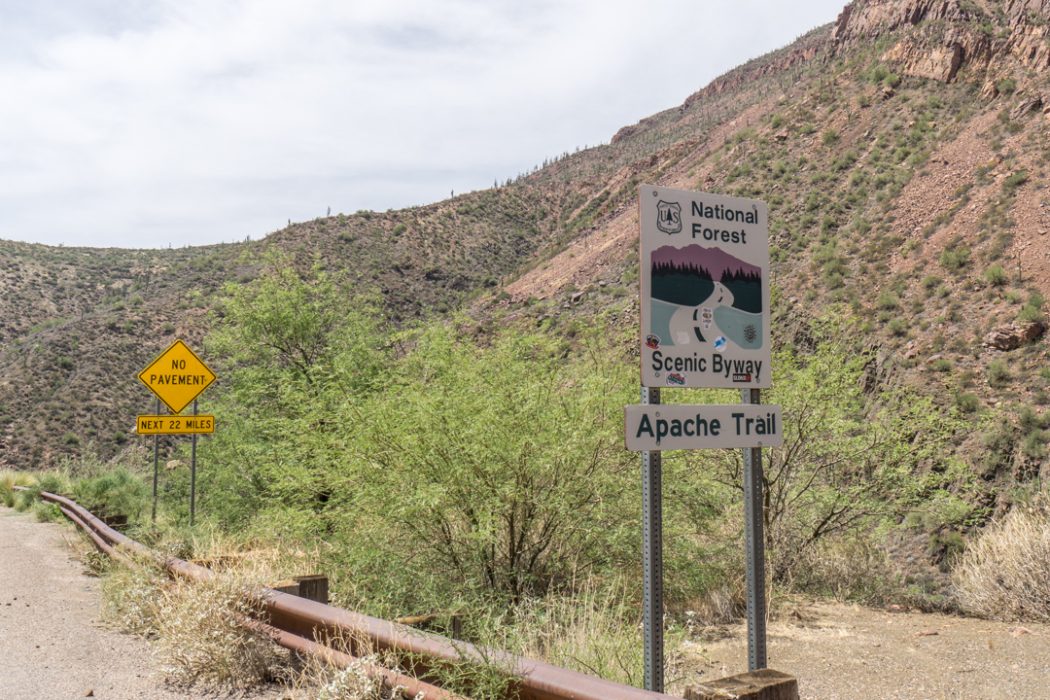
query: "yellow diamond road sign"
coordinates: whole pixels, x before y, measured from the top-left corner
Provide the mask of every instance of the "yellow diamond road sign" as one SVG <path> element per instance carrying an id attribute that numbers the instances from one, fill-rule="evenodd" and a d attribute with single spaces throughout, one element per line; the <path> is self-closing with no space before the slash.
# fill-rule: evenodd
<path id="1" fill-rule="evenodd" d="M 173 413 L 178 414 L 215 380 L 215 375 L 192 351 L 183 341 L 177 340 L 139 374 L 139 378 Z"/>

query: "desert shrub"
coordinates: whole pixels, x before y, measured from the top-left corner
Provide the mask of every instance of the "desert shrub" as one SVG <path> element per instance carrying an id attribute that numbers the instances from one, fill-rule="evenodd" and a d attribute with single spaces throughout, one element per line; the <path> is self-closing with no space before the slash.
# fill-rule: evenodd
<path id="1" fill-rule="evenodd" d="M 885 551 L 868 538 L 860 537 L 844 537 L 821 542 L 804 556 L 804 564 L 796 568 L 791 584 L 792 589 L 807 593 L 872 604 L 876 604 L 885 600 L 898 590 L 898 583 L 894 576 Z"/>
<path id="2" fill-rule="evenodd" d="M 959 392 L 955 396 L 955 404 L 962 413 L 975 413 L 980 407 L 980 401 L 979 397 L 972 393 Z"/>
<path id="3" fill-rule="evenodd" d="M 968 265 L 970 261 L 970 249 L 964 246 L 957 246 L 955 247 L 946 248 L 940 253 L 939 260 L 941 265 L 950 271 L 959 271 Z"/>
<path id="4" fill-rule="evenodd" d="M 1018 319 L 1025 322 L 1040 321 L 1044 320 L 1043 306 L 1045 302 L 1042 296 L 1039 292 L 1033 292 L 1018 314 Z"/>
<path id="5" fill-rule="evenodd" d="M 1012 95 L 1016 89 L 1016 82 L 1013 78 L 1005 77 L 996 81 L 995 86 L 998 93 L 1004 95 Z"/>
<path id="6" fill-rule="evenodd" d="M 997 287 L 1003 286 L 1007 281 L 1007 275 L 1003 267 L 999 264 L 994 264 L 985 271 L 984 276 L 985 280 L 991 285 Z"/>
<path id="7" fill-rule="evenodd" d="M 125 518 L 129 521 L 137 520 L 148 504 L 150 495 L 149 488 L 139 477 L 120 467 L 102 475 L 78 481 L 73 488 L 74 499 L 86 509 L 102 519 Z"/>
<path id="8" fill-rule="evenodd" d="M 42 501 L 38 501 L 33 504 L 32 511 L 37 520 L 41 522 L 53 522 L 62 520 L 63 516 L 61 511 L 57 505 L 49 502 Z"/>
<path id="9" fill-rule="evenodd" d="M 1006 385 L 1011 380 L 1011 374 L 1005 362 L 1001 360 L 992 360 L 987 367 L 987 379 L 990 386 L 1000 388 Z"/>
<path id="10" fill-rule="evenodd" d="M 400 384 L 372 407 L 366 438 L 371 446 L 357 505 L 386 531 L 430 543 L 427 554 L 417 551 L 412 556 L 432 558 L 432 567 L 471 589 L 490 591 L 517 601 L 570 579 L 573 566 L 591 566 L 631 555 L 613 544 L 628 525 L 628 506 L 617 507 L 619 487 L 635 469 L 635 460 L 618 443 L 612 396 L 626 396 L 627 378 L 595 371 L 594 363 L 602 351 L 597 345 L 587 348 L 576 362 L 561 359 L 568 348 L 552 336 L 508 331 L 490 338 L 490 347 L 477 347 L 456 338 L 452 328 L 433 327 L 418 338 L 415 350 L 400 363 Z"/>
<path id="11" fill-rule="evenodd" d="M 1018 319 L 1023 322 L 1044 321 L 1044 314 L 1042 310 L 1036 307 L 1029 305 L 1025 305 L 1018 314 Z"/>
<path id="12" fill-rule="evenodd" d="M 931 369 L 938 372 L 947 372 L 951 371 L 952 367 L 952 362 L 944 358 L 940 358 L 931 363 Z"/>
<path id="13" fill-rule="evenodd" d="M 1014 192 L 1019 187 L 1027 182 L 1029 178 L 1027 171 L 1021 170 L 1013 173 L 1005 179 L 1002 184 L 1002 188 L 1005 193 L 1010 194 Z"/>
<path id="14" fill-rule="evenodd" d="M 981 435 L 981 444 L 982 448 L 979 460 L 979 464 L 982 474 L 985 478 L 990 478 L 1008 467 L 1012 458 L 1017 437 L 1013 427 L 1008 421 L 1000 421 Z"/>
<path id="15" fill-rule="evenodd" d="M 960 606 L 969 613 L 994 619 L 1012 620 L 1029 619 L 1050 622 L 1050 512 L 1045 497 L 1041 502 L 1028 506 L 1016 507 L 1001 520 L 990 525 L 971 543 L 959 560 L 953 575 L 953 581 Z"/>
<path id="16" fill-rule="evenodd" d="M 893 292 L 887 291 L 879 295 L 877 304 L 879 309 L 886 310 L 894 310 L 899 308 L 899 300 Z"/>
<path id="17" fill-rule="evenodd" d="M 12 471 L 0 470 L 0 503 L 7 507 L 11 508 L 15 507 L 16 501 L 16 495 L 15 486 L 29 486 L 35 483 L 35 477 L 29 473 Z"/>
<path id="18" fill-rule="evenodd" d="M 941 278 L 934 275 L 926 275 L 922 280 L 922 284 L 925 289 L 930 290 L 936 289 L 942 282 Z"/>
<path id="19" fill-rule="evenodd" d="M 31 509 L 39 500 L 39 494 L 43 491 L 67 496 L 71 490 L 70 482 L 66 476 L 58 472 L 44 472 L 37 474 L 35 479 L 25 485 L 26 489 L 15 493 L 13 497 L 13 505 L 16 510 L 23 511 Z"/>
<path id="20" fill-rule="evenodd" d="M 317 700 L 385 700 L 393 696 L 388 692 L 384 692 L 380 678 L 370 675 L 368 667 L 380 665 L 381 661 L 377 656 L 372 655 L 356 659 L 349 667 L 336 669 L 327 664 L 312 664 L 307 670 L 307 674 L 299 683 L 301 689 Z M 399 693 L 392 697 L 402 697 Z"/>

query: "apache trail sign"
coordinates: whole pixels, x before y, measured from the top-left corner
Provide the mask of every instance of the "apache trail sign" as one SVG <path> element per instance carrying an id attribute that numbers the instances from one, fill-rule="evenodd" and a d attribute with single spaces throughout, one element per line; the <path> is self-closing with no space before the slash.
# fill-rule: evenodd
<path id="1" fill-rule="evenodd" d="M 140 373 L 138 377 L 173 413 L 178 414 L 215 380 L 215 375 L 192 351 L 182 340 L 176 340 L 173 344 Z"/>
<path id="2" fill-rule="evenodd" d="M 780 406 L 739 404 L 723 405 L 699 405 L 663 404 L 659 405 L 630 405 L 625 408 L 626 448 L 633 451 L 717 448 L 767 447 L 782 445 L 783 439 Z"/>
<path id="3" fill-rule="evenodd" d="M 642 386 L 651 387 L 768 388 L 771 384 L 768 208 L 762 201 L 643 185 L 640 189 L 640 257 Z"/>

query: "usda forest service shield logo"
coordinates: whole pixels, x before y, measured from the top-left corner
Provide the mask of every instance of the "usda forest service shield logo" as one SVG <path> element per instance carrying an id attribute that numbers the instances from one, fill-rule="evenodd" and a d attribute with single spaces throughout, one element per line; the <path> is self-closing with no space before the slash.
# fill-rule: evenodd
<path id="1" fill-rule="evenodd" d="M 681 205 L 676 202 L 668 202 L 661 200 L 657 203 L 658 213 L 657 227 L 661 231 L 668 234 L 674 234 L 682 231 L 681 210 Z"/>

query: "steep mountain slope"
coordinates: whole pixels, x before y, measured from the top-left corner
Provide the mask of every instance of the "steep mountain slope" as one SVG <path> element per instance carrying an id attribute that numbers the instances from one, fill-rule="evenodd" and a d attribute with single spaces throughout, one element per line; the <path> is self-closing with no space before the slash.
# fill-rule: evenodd
<path id="1" fill-rule="evenodd" d="M 524 184 L 470 194 L 437 205 L 387 213 L 364 212 L 294 225 L 259 242 L 176 250 L 137 251 L 57 248 L 0 241 L 0 266 L 3 289 L 0 305 L 0 465 L 25 468 L 51 467 L 63 456 L 90 448 L 107 457 L 131 440 L 135 414 L 152 411 L 153 398 L 135 379 L 138 370 L 177 336 L 198 345 L 222 296 L 223 284 L 253 280 L 267 255 L 280 254 L 302 269 L 319 266 L 333 272 L 357 292 L 381 292 L 392 317 L 406 322 L 429 310 L 449 310 L 472 291 L 496 285 L 551 236 L 558 202 L 544 191 Z"/>
<path id="2" fill-rule="evenodd" d="M 692 142 L 681 141 L 653 158 L 650 178 L 664 185 L 758 197 L 770 203 L 774 282 L 783 292 L 778 309 L 797 320 L 827 314 L 858 318 L 877 358 L 872 379 L 908 383 L 938 396 L 945 409 L 966 413 L 974 425 L 959 452 L 990 483 L 986 501 L 1004 506 L 1010 495 L 1000 486 L 1033 483 L 1047 475 L 1043 406 L 1049 402 L 1042 298 L 1050 293 L 1050 194 L 1046 184 L 1050 157 L 1049 3 L 856 2 L 846 8 L 837 23 L 780 56 L 799 58 L 785 67 L 772 57 L 724 77 L 673 110 L 625 131 L 627 140 L 644 135 L 655 141 L 693 107 L 730 95 L 759 95 Z M 633 198 L 627 198 L 554 258 L 509 284 L 507 306 L 536 297 L 563 311 L 570 300 L 585 314 L 609 307 L 608 289 L 635 276 L 637 217 Z M 798 324 L 781 325 L 780 338 L 791 343 Z M 622 308 L 634 324 L 634 306 Z"/>
<path id="3" fill-rule="evenodd" d="M 259 242 L 168 251 L 98 251 L 0 243 L 0 464 L 41 467 L 91 441 L 106 455 L 130 439 L 131 416 L 150 407 L 150 396 L 134 382 L 134 372 L 176 335 L 199 340 L 224 282 L 250 280 L 268 251 L 284 251 L 301 266 L 316 264 L 344 275 L 350 286 L 381 291 L 391 314 L 402 322 L 469 303 L 475 315 L 524 315 L 572 325 L 600 312 L 634 324 L 637 265 L 636 187 L 644 182 L 763 198 L 770 206 L 775 283 L 780 290 L 781 340 L 802 341 L 806 319 L 826 314 L 858 318 L 876 357 L 871 380 L 909 383 L 940 396 L 945 409 L 965 412 L 975 425 L 959 451 L 996 487 L 1048 476 L 1041 412 L 1050 399 L 1040 297 L 1050 293 L 1050 194 L 1046 188 L 1050 146 L 1050 0 L 858 0 L 845 7 L 837 21 L 721 77 L 673 108 L 620 130 L 607 145 L 559 156 L 516 181 L 430 206 L 385 213 L 362 212 L 293 225 Z"/>

